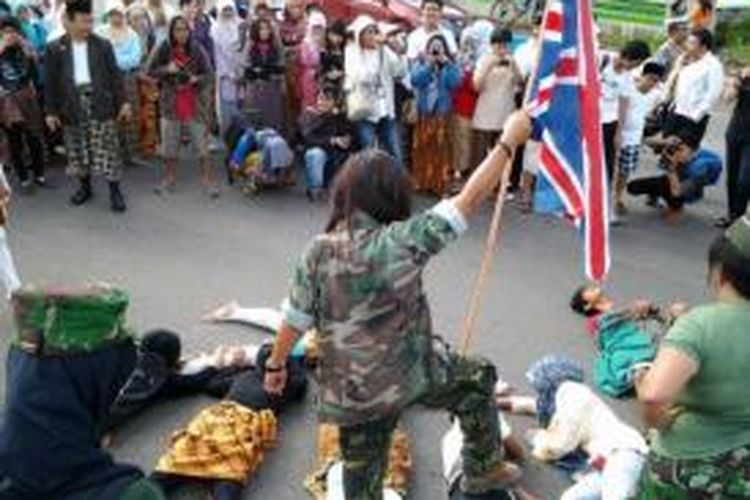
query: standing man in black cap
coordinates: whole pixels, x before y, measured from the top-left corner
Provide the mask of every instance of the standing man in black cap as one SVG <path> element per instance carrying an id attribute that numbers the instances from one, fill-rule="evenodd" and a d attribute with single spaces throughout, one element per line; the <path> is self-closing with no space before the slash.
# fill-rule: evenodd
<path id="1" fill-rule="evenodd" d="M 66 5 L 65 20 L 66 34 L 47 46 L 45 58 L 46 125 L 53 130 L 62 127 L 64 135 L 70 173 L 77 177 L 81 184 L 70 200 L 76 206 L 86 204 L 93 196 L 91 174 L 103 175 L 109 183 L 111 210 L 118 213 L 126 211 L 126 204 L 120 189 L 120 182 L 122 174 L 122 160 L 118 143 L 116 120 L 127 120 L 131 113 L 130 106 L 125 102 L 122 77 L 116 63 L 112 47 L 108 41 L 92 33 L 93 21 L 90 0 L 67 0 Z"/>

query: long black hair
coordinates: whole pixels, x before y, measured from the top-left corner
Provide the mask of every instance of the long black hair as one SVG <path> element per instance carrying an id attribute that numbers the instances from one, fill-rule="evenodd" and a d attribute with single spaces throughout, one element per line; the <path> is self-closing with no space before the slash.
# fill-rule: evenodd
<path id="1" fill-rule="evenodd" d="M 176 47 L 174 32 L 176 26 L 179 22 L 183 22 L 187 26 L 189 35 L 184 47 L 190 47 L 192 40 L 192 30 L 188 21 L 186 17 L 182 15 L 178 15 L 171 19 L 169 24 L 168 37 L 169 43 L 171 47 Z"/>
<path id="2" fill-rule="evenodd" d="M 368 149 L 353 156 L 348 160 L 339 174 L 335 178 L 331 192 L 332 211 L 325 232 L 334 232 L 342 222 L 348 221 L 357 212 L 362 212 L 381 224 L 387 225 L 393 222 L 405 220 L 411 215 L 411 197 L 412 191 L 410 181 L 407 175 L 394 158 L 380 150 Z"/>

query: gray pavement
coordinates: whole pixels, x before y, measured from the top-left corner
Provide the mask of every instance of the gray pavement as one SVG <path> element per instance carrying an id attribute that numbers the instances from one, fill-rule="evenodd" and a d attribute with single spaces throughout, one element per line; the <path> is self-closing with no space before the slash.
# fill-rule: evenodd
<path id="1" fill-rule="evenodd" d="M 140 167 L 129 171 L 125 188 L 131 208 L 123 217 L 109 213 L 104 185 L 98 186 L 98 198 L 89 206 L 75 209 L 66 203 L 70 188 L 59 169 L 51 176 L 61 187 L 29 197 L 15 197 L 9 238 L 22 277 L 30 283 L 107 280 L 132 291 L 131 320 L 138 329 L 169 327 L 183 334 L 187 354 L 208 350 L 221 343 L 260 342 L 268 336 L 242 327 L 204 325 L 200 316 L 230 298 L 254 306 L 276 306 L 284 296 L 292 265 L 305 243 L 324 224 L 326 209 L 309 204 L 299 190 L 267 192 L 251 200 L 230 189 L 217 201 L 209 201 L 198 189 L 194 166 L 182 170 L 178 192 L 169 198 L 157 198 L 150 189 L 158 181 L 155 167 Z M 525 390 L 524 369 L 539 356 L 552 352 L 574 356 L 590 368 L 594 352 L 582 322 L 567 310 L 568 295 L 583 280 L 579 244 L 572 231 L 556 220 L 521 214 L 511 205 L 504 221 L 503 241 L 486 292 L 473 351 L 492 358 L 504 378 Z M 655 211 L 632 199 L 629 225 L 613 230 L 613 270 L 608 288 L 616 298 L 651 297 L 664 301 L 678 298 L 697 303 L 705 300 L 706 248 L 717 232 L 711 225 L 713 216 L 723 213 L 723 185 L 713 189 L 705 202 L 690 208 L 682 226 L 665 227 Z M 282 417 L 280 442 L 247 487 L 246 498 L 284 500 L 307 498 L 301 482 L 314 463 L 314 395 Z M 473 223 L 469 234 L 433 262 L 425 276 L 437 332 L 455 341 L 478 267 L 490 213 L 489 206 Z M 150 470 L 171 432 L 190 418 L 207 400 L 200 398 L 163 403 L 132 422 L 115 437 L 114 455 Z M 414 440 L 416 466 L 409 498 L 425 500 L 445 498 L 440 472 L 439 441 L 449 424 L 447 414 L 416 409 L 404 415 L 404 424 Z M 542 498 L 556 498 L 566 483 L 558 473 L 534 463 L 527 468 L 525 484 Z M 721 150 L 726 113 L 713 120 L 707 144 Z M 616 409 L 631 422 L 638 422 L 633 402 L 615 402 Z M 4 305 L 0 322 L 8 333 L 10 324 Z M 530 422 L 513 418 L 518 433 Z M 0 346 L 7 348 L 7 333 Z"/>

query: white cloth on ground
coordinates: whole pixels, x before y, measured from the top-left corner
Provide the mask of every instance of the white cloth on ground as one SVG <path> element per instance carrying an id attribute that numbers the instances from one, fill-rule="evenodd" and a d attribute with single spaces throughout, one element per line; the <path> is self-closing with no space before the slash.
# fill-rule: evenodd
<path id="1" fill-rule="evenodd" d="M 617 450 L 610 455 L 602 471 L 595 471 L 584 475 L 572 486 L 563 493 L 560 500 L 625 500 L 631 498 L 635 495 L 642 470 L 646 461 L 646 456 L 633 450 Z"/>
<path id="2" fill-rule="evenodd" d="M 642 435 L 636 430 L 622 422 L 600 397 L 584 384 L 570 381 L 562 383 L 557 391 L 555 399 L 555 412 L 548 427 L 537 432 L 532 441 L 532 453 L 536 458 L 546 461 L 554 461 L 579 448 L 586 452 L 591 459 L 601 457 L 607 459 L 615 450 L 633 450 L 644 454 L 648 454 L 648 447 Z"/>

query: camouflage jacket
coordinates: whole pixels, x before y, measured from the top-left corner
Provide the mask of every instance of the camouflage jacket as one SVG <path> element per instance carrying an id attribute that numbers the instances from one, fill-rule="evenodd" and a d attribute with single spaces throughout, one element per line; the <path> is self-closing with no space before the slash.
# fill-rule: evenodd
<path id="1" fill-rule="evenodd" d="M 428 211 L 404 221 L 383 226 L 360 212 L 350 220 L 348 228 L 318 236 L 304 252 L 294 275 L 289 297 L 283 307 L 285 323 L 302 332 L 314 327 L 319 333 L 320 360 L 317 373 L 320 389 L 320 416 L 323 421 L 344 425 L 354 425 L 396 414 L 425 392 L 431 379 L 432 355 L 432 332 L 430 312 L 422 284 L 422 272 L 429 260 L 466 229 L 466 222 L 452 202 L 444 201 Z"/>

